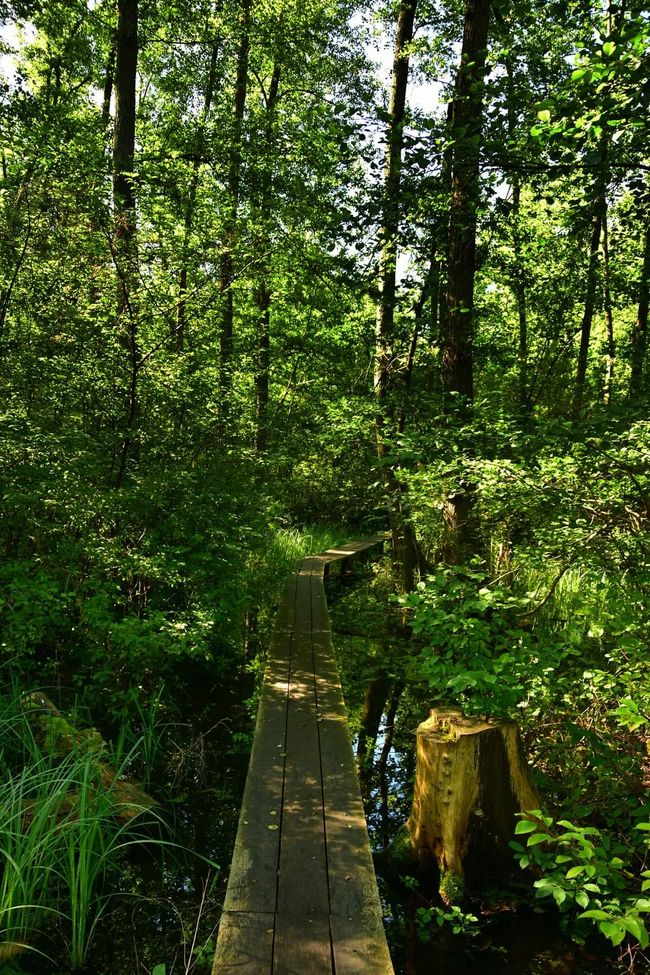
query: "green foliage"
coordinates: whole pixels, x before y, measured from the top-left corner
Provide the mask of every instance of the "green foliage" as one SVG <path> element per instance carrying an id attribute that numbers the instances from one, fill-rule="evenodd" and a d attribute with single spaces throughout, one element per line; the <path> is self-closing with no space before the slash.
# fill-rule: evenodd
<path id="1" fill-rule="evenodd" d="M 616 947 L 629 937 L 643 949 L 648 948 L 649 938 L 643 914 L 650 913 L 650 898 L 643 895 L 650 887 L 650 871 L 643 869 L 650 842 L 645 835 L 650 829 L 650 823 L 637 822 L 631 836 L 632 844 L 624 844 L 608 833 L 591 826 L 583 827 L 564 819 L 556 820 L 537 810 L 522 814 L 515 831 L 518 836 L 527 836 L 526 847 L 516 841 L 510 844 L 522 868 L 531 867 L 539 877 L 535 882 L 536 896 L 541 899 L 552 897 L 560 911 L 575 924 L 574 936 L 580 938 L 588 927 L 583 921 L 593 925 Z M 637 818 L 644 813 L 643 807 L 637 807 Z"/>
<path id="2" fill-rule="evenodd" d="M 447 927 L 453 934 L 462 935 L 467 938 L 473 938 L 479 934 L 478 919 L 474 914 L 463 912 L 461 908 L 457 906 L 447 908 L 431 907 L 427 908 L 421 907 L 415 911 L 415 920 L 418 939 L 425 943 L 429 943 L 432 937 L 431 926 L 433 922 L 439 927 Z"/>
<path id="3" fill-rule="evenodd" d="M 160 835 L 163 822 L 156 810 L 133 807 L 124 821 L 117 818 L 122 800 L 115 795 L 115 786 L 133 756 L 128 754 L 110 782 L 103 782 L 97 749 L 89 747 L 87 736 L 72 741 L 66 755 L 60 755 L 46 743 L 41 747 L 33 730 L 34 715 L 23 707 L 23 698 L 14 690 L 0 690 L 0 729 L 3 743 L 0 759 L 0 804 L 3 822 L 0 867 L 0 960 L 20 951 L 39 951 L 44 932 L 54 930 L 54 917 L 73 970 L 83 966 L 100 918 L 110 903 L 109 883 L 118 873 L 128 847 L 134 844 L 159 848 L 165 844 Z M 48 952 L 56 949 L 56 943 L 48 945 Z"/>

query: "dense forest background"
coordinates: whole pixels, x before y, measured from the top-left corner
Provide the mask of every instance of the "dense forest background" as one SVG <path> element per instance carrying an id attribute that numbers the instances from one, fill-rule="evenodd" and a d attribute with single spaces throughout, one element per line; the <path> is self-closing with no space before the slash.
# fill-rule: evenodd
<path id="1" fill-rule="evenodd" d="M 631 967 L 645 963 L 649 764 L 650 507 L 647 333 L 650 276 L 649 35 L 648 9 L 639 0 L 455 0 L 373 4 L 335 0 L 2 0 L 0 171 L 0 630 L 5 728 L 16 727 L 16 704 L 37 686 L 112 741 L 153 744 L 155 721 L 189 705 L 191 681 L 253 690 L 281 583 L 299 558 L 331 541 L 391 528 L 393 554 L 353 613 L 385 634 L 369 669 L 370 697 L 418 722 L 432 701 L 460 703 L 468 712 L 517 716 L 553 818 L 546 824 L 554 843 L 519 850 L 521 859 L 537 858 L 537 889 L 579 932 L 598 927 Z M 12 884 L 9 857 L 2 869 L 3 941 L 22 941 L 39 923 L 15 918 L 28 893 Z M 25 766 L 24 741 L 7 733 L 2 759 L 4 812 Z M 83 938 L 64 934 L 72 967 L 84 965 Z M 18 840 L 21 811 L 4 819 L 5 846 Z"/>

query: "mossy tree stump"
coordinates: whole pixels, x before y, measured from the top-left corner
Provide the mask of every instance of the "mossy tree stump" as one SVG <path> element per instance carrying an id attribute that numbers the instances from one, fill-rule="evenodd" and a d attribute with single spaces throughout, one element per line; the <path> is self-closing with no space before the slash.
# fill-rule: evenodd
<path id="1" fill-rule="evenodd" d="M 413 857 L 423 864 L 434 860 L 440 871 L 440 895 L 447 904 L 461 899 L 465 877 L 471 883 L 500 882 L 513 870 L 513 855 L 508 845 L 513 837 L 517 812 L 539 808 L 540 800 L 525 759 L 517 724 L 512 721 L 466 717 L 460 710 L 449 708 L 431 709 L 430 717 L 419 726 L 417 732 L 417 765 L 413 804 L 407 825 Z"/>

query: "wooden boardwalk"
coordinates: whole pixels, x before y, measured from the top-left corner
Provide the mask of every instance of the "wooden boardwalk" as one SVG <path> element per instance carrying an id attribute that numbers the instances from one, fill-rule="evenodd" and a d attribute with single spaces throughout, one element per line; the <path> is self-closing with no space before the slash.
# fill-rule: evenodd
<path id="1" fill-rule="evenodd" d="M 350 559 L 384 542 L 383 535 L 308 557 L 287 585 L 277 617 L 265 677 L 212 975 L 393 975 L 383 927 L 381 909 L 339 677 L 333 651 L 324 586 L 324 571 L 331 562 Z"/>

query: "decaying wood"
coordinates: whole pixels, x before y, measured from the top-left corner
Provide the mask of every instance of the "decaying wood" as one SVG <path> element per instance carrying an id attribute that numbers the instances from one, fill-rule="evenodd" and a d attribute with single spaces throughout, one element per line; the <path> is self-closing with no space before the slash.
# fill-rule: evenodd
<path id="1" fill-rule="evenodd" d="M 110 792 L 114 802 L 116 816 L 126 821 L 132 820 L 146 810 L 159 805 L 138 783 L 126 778 L 120 778 L 115 768 L 106 760 L 107 744 L 96 729 L 78 729 L 65 718 L 47 695 L 39 691 L 25 696 L 24 705 L 29 716 L 36 736 L 48 751 L 63 756 L 78 747 L 92 754 L 101 787 Z"/>
<path id="2" fill-rule="evenodd" d="M 517 812 L 539 808 L 540 800 L 524 756 L 517 724 L 512 721 L 466 717 L 458 708 L 431 709 L 430 716 L 417 730 L 417 770 L 412 810 L 407 824 L 413 857 L 423 863 L 433 860 L 441 871 L 440 895 L 448 904 L 460 898 L 465 877 L 471 882 L 502 879 L 512 867 L 513 859 L 508 845 L 513 836 Z"/>

